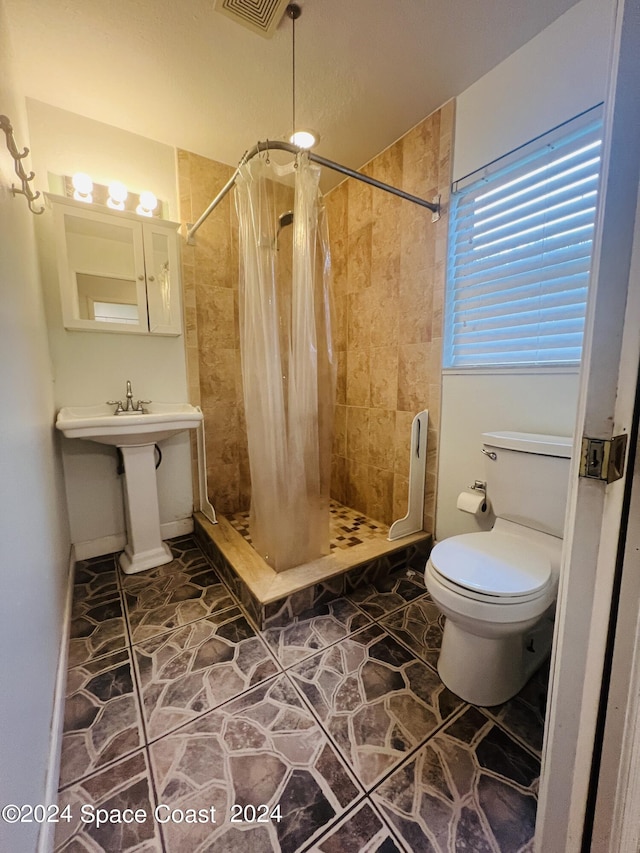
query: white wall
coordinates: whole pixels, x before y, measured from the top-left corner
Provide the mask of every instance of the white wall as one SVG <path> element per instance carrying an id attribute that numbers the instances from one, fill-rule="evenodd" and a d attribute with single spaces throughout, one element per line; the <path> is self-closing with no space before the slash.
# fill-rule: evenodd
<path id="1" fill-rule="evenodd" d="M 27 109 L 34 162 L 45 165 L 46 170 L 54 175 L 71 175 L 78 171 L 86 172 L 98 183 L 106 185 L 112 180 L 120 180 L 134 193 L 147 189 L 153 191 L 156 196 L 168 204 L 170 219 L 176 220 L 179 212 L 175 171 L 175 155 L 172 147 L 33 99 L 27 98 Z"/>
<path id="2" fill-rule="evenodd" d="M 562 435 L 572 435 L 577 408 L 578 372 L 561 374 L 445 375 L 443 384 L 441 444 L 439 466 L 438 495 L 437 538 L 442 539 L 455 534 L 491 528 L 494 518 L 486 516 L 479 519 L 455 509 L 458 494 L 476 480 L 486 480 L 485 458 L 481 452 L 481 433 L 487 431 L 510 430 Z"/>
<path id="3" fill-rule="evenodd" d="M 457 98 L 453 172 L 454 181 L 461 178 L 587 109 L 604 99 L 608 69 L 614 6 L 611 0 L 581 0 L 551 25 L 467 89 Z"/>
<path id="4" fill-rule="evenodd" d="M 0 472 L 0 740 L 0 803 L 46 803 L 45 782 L 49 759 L 53 702 L 59 653 L 62 637 L 70 548 L 60 456 L 53 428 L 55 410 L 45 317 L 36 258 L 35 219 L 22 196 L 12 197 L 9 189 L 16 180 L 4 135 L 0 133 L 0 390 Z M 3 0 L 0 0 L 0 111 L 11 119 L 19 148 L 29 144 L 23 97 L 13 76 L 13 64 Z M 38 824 L 0 824 L 0 850 L 34 853 L 37 845 Z M 44 186 L 37 175 L 36 188 Z"/>
<path id="5" fill-rule="evenodd" d="M 168 402 L 188 401 L 183 337 L 144 336 L 102 332 L 66 331 L 63 326 L 57 274 L 52 212 L 49 208 L 38 223 L 38 242 L 55 379 L 54 400 L 57 408 L 67 405 L 88 405 L 124 397 L 126 380 L 131 380 L 135 397 Z M 89 173 L 96 183 L 106 184 L 117 178 L 136 193 L 148 188 L 168 204 L 169 216 L 175 221 L 178 216 L 177 187 L 174 148 L 31 99 L 27 103 L 34 167 L 41 175 L 71 175 L 80 170 Z M 80 556 L 89 556 L 119 549 L 124 543 L 125 527 L 121 481 L 116 472 L 116 452 L 114 448 L 61 438 L 72 538 Z M 158 473 L 161 524 L 172 526 L 164 529 L 165 535 L 175 535 L 192 514 L 190 443 L 186 432 L 163 443 L 163 461 Z"/>
<path id="6" fill-rule="evenodd" d="M 453 172 L 454 181 L 459 179 L 603 100 L 605 94 L 614 6 L 609 0 L 582 0 L 558 20 L 465 91 L 457 98 Z M 506 429 L 569 435 L 573 433 L 577 402 L 578 373 L 444 373 L 436 528 L 437 539 L 484 528 L 488 523 L 456 510 L 456 495 L 476 479 L 484 479 L 481 451 L 481 432 Z"/>

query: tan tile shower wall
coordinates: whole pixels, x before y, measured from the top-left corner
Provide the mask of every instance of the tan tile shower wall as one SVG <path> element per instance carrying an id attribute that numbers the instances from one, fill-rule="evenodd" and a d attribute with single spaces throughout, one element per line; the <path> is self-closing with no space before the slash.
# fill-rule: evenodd
<path id="1" fill-rule="evenodd" d="M 249 478 L 243 413 L 238 324 L 238 266 L 237 227 L 232 195 L 228 195 L 198 230 L 195 247 L 183 242 L 182 255 L 188 377 L 191 402 L 202 407 L 205 418 L 208 492 L 217 511 L 224 513 L 235 512 L 248 506 Z M 230 167 L 185 151 L 178 151 L 178 174 L 182 223 L 194 223 L 235 171 Z"/>
<path id="2" fill-rule="evenodd" d="M 238 229 L 233 197 L 230 192 L 198 230 L 194 246 L 182 245 L 182 260 L 188 376 L 191 403 L 202 407 L 205 421 L 208 495 L 217 512 L 231 514 L 248 509 L 250 501 L 250 480 L 244 411 L 240 351 L 238 289 Z M 178 150 L 178 175 L 180 198 L 180 216 L 183 226 L 196 220 L 231 177 L 233 168 L 192 153 Z M 283 213 L 293 207 L 293 193 L 290 187 L 277 184 L 276 189 L 276 209 Z M 290 228 L 279 237 L 283 245 L 282 266 L 286 267 L 287 245 L 290 251 L 291 232 Z M 195 444 L 192 440 L 195 488 L 198 482 Z"/>
<path id="3" fill-rule="evenodd" d="M 338 354 L 338 383 L 332 476 L 332 497 L 386 524 L 404 516 L 407 508 L 410 427 L 414 415 L 426 407 L 429 411 L 426 493 L 424 523 L 426 531 L 434 531 L 435 501 L 441 391 L 441 360 L 447 217 L 450 182 L 454 102 L 449 103 L 428 117 L 362 169 L 363 173 L 429 200 L 440 193 L 445 214 L 434 224 L 429 211 L 350 178 L 326 195 L 333 262 L 335 322 L 334 344 Z"/>

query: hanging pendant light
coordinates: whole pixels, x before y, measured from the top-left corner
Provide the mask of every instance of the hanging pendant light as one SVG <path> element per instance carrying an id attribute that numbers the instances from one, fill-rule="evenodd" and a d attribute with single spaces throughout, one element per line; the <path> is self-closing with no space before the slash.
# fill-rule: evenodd
<path id="1" fill-rule="evenodd" d="M 300 130 L 293 133 L 292 134 L 289 141 L 300 148 L 306 149 L 310 149 L 319 143 L 319 135 L 313 131 L 307 130 Z"/>
<path id="2" fill-rule="evenodd" d="M 302 148 L 308 150 L 307 156 L 310 161 L 360 182 L 370 185 L 432 211 L 432 222 L 440 220 L 440 196 L 436 195 L 431 202 L 403 190 L 324 157 L 310 150 L 319 143 L 320 135 L 309 129 L 303 131 L 307 134 L 304 138 L 297 135 L 296 126 L 296 73 L 295 50 L 295 21 L 301 16 L 301 10 L 297 3 L 290 3 L 286 8 L 286 13 L 292 21 L 292 129 L 288 142 L 283 139 L 262 141 L 246 151 L 233 174 L 204 211 L 194 223 L 187 223 L 187 244 L 195 245 L 195 235 L 203 223 L 234 186 L 244 164 L 264 152 L 275 151 L 286 151 L 291 154 L 298 154 Z"/>
<path id="3" fill-rule="evenodd" d="M 301 14 L 301 9 L 298 4 L 292 3 L 287 6 L 286 13 L 292 21 L 292 131 L 288 141 L 300 148 L 306 149 L 310 149 L 317 145 L 320 138 L 319 134 L 312 130 L 308 129 L 297 129 L 296 122 L 296 65 L 295 42 L 295 23 Z"/>

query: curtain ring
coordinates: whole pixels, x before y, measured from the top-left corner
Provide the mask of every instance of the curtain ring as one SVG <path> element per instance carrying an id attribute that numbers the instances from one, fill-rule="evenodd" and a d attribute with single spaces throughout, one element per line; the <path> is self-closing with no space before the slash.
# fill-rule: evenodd
<path id="1" fill-rule="evenodd" d="M 267 138 L 266 143 L 266 159 L 265 161 L 268 166 L 270 164 L 269 149 L 269 141 Z"/>

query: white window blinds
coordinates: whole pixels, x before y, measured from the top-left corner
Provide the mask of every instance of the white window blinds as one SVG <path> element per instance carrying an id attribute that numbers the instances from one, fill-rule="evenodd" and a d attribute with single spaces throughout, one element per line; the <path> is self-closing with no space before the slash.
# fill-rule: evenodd
<path id="1" fill-rule="evenodd" d="M 601 111 L 598 107 L 527 145 L 454 186 L 451 208 L 445 331 L 444 367 L 455 368 L 484 366 L 565 365 L 580 362 L 600 166 Z"/>

